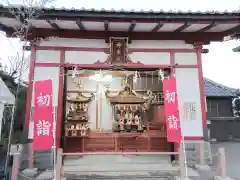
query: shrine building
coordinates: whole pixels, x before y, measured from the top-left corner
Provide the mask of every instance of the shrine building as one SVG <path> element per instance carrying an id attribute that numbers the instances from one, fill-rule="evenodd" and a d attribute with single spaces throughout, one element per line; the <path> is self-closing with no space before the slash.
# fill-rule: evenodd
<path id="1" fill-rule="evenodd" d="M 39 16 L 35 19 L 29 20 L 31 27 L 26 40 L 31 41 L 31 58 L 25 120 L 26 129 L 32 121 L 31 113 L 33 109 L 33 87 L 35 81 L 41 80 L 52 79 L 53 87 L 53 105 L 56 109 L 56 137 L 57 147 L 63 148 L 63 152 L 118 151 L 168 152 L 177 150 L 178 144 L 173 148 L 167 140 L 164 110 L 164 99 L 162 87 L 162 78 L 175 77 L 178 97 L 178 107 L 182 130 L 185 141 L 200 141 L 207 140 L 206 106 L 205 102 L 202 63 L 202 54 L 209 51 L 202 46 L 211 42 L 222 41 L 224 37 L 240 31 L 240 12 L 196 12 L 130 11 L 71 9 L 57 9 L 49 8 L 42 10 Z M 7 7 L 0 7 L 0 28 L 10 36 L 14 35 L 14 29 L 23 23 L 12 16 Z"/>

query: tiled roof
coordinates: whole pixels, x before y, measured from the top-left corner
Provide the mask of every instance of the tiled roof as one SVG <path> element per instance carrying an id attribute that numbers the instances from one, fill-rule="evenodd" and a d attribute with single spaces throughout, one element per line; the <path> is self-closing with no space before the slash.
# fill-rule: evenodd
<path id="1" fill-rule="evenodd" d="M 221 96 L 228 97 L 232 97 L 236 95 L 236 93 L 237 89 L 232 88 L 222 85 L 207 78 L 204 78 L 204 90 L 205 96 L 210 97 L 208 96 L 217 97 Z"/>
<path id="2" fill-rule="evenodd" d="M 229 15 L 234 14 L 239 15 L 240 11 L 239 10 L 231 11 L 226 11 L 228 10 L 223 11 L 209 10 L 203 11 L 197 10 L 199 11 L 195 11 L 187 10 L 189 11 L 178 10 L 172 11 L 174 10 L 168 10 L 168 11 L 161 9 L 157 10 L 149 9 L 150 10 L 142 9 L 138 10 L 134 9 L 113 9 L 115 8 L 107 9 L 103 8 L 99 9 L 95 9 L 95 8 L 88 9 L 83 7 L 79 8 L 71 7 L 72 8 L 65 7 L 60 7 L 52 6 L 48 7 L 40 8 L 48 11 L 56 11 L 75 12 L 91 12 L 114 13 L 119 13 L 142 14 L 167 14 L 192 15 L 215 15 L 213 14 L 220 15 Z M 17 5 L 5 6 L 5 5 L 0 3 L 0 8 L 7 8 L 24 7 L 21 5 Z M 39 8 L 40 7 L 37 7 L 35 8 Z"/>
<path id="3" fill-rule="evenodd" d="M 235 48 L 234 47 L 233 52 L 240 52 L 240 46 L 239 46 Z"/>

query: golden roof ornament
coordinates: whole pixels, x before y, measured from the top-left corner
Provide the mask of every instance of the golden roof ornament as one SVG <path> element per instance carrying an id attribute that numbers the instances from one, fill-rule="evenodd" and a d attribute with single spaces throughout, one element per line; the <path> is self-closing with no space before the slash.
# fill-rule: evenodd
<path id="1" fill-rule="evenodd" d="M 78 96 L 73 97 L 67 96 L 67 101 L 70 102 L 74 103 L 87 102 L 91 100 L 91 97 L 87 97 L 85 96 L 80 92 L 76 95 Z"/>

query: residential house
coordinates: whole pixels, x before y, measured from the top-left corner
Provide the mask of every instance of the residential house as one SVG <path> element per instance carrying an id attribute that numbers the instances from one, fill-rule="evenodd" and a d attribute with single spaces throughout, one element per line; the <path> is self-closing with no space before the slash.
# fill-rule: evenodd
<path id="1" fill-rule="evenodd" d="M 213 139 L 220 141 L 226 141 L 240 138 L 240 130 L 239 132 L 240 123 L 239 118 L 234 116 L 232 105 L 233 98 L 237 95 L 235 93 L 237 89 L 231 88 L 218 83 L 206 78 L 204 78 L 204 89 L 206 98 L 207 108 L 207 117 L 208 127 L 210 131 L 210 138 Z"/>

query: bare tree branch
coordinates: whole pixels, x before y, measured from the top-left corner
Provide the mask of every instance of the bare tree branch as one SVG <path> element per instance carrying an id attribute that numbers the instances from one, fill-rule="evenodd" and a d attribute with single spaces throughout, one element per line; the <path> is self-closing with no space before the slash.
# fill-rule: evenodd
<path id="1" fill-rule="evenodd" d="M 22 4 L 21 6 L 17 6 L 13 4 L 8 0 L 4 0 L 9 8 L 9 12 L 15 17 L 15 19 L 20 23 L 14 27 L 14 32 L 13 36 L 18 38 L 22 41 L 23 41 L 22 47 L 26 46 L 30 43 L 30 44 L 34 44 L 39 43 L 43 40 L 47 40 L 51 39 L 50 37 L 47 39 L 41 39 L 37 38 L 30 42 L 26 42 L 29 35 L 33 20 L 35 20 L 41 13 L 43 8 L 48 4 L 53 2 L 55 0 L 22 0 Z M 22 76 L 25 70 L 26 70 L 25 66 L 28 62 L 26 64 L 26 51 L 23 51 L 23 47 L 20 51 L 14 51 L 14 47 L 11 42 L 10 44 L 12 45 L 13 49 L 12 49 L 16 54 L 12 56 L 11 55 L 8 57 L 9 63 L 9 72 L 12 77 L 16 77 L 16 81 L 18 82 L 16 93 L 15 106 L 13 106 L 13 110 L 12 110 L 10 127 L 9 132 L 8 149 L 6 161 L 5 166 L 5 174 L 7 171 L 7 167 L 9 159 L 10 148 L 12 136 L 13 134 L 14 120 L 14 116 L 17 102 L 18 94 L 20 90 L 20 82 L 22 82 Z"/>
<path id="2" fill-rule="evenodd" d="M 5 4 L 9 7 L 9 11 L 15 18 L 19 23 L 17 26 L 13 27 L 14 28 L 14 32 L 12 36 L 21 39 L 19 40 L 24 42 L 20 45 L 23 47 L 26 46 L 30 43 L 31 44 L 38 44 L 42 42 L 43 40 L 45 41 L 53 39 L 58 37 L 49 37 L 44 39 L 40 38 L 36 38 L 30 42 L 27 41 L 27 38 L 30 34 L 30 30 L 32 27 L 32 21 L 36 19 L 40 14 L 41 16 L 42 10 L 43 8 L 50 3 L 54 2 L 56 0 L 22 0 L 22 4 L 21 5 L 17 5 L 11 4 L 12 3 L 8 0 L 4 0 Z M 8 41 L 11 46 L 14 53 L 12 56 L 12 54 L 8 56 L 7 71 L 8 74 L 13 77 L 17 80 L 19 76 L 20 77 L 22 77 L 22 75 L 28 70 L 29 60 L 26 55 L 26 51 L 23 51 L 23 48 L 17 51 L 14 47 L 10 39 L 8 39 Z M 20 83 L 22 79 L 20 78 L 19 81 Z"/>

